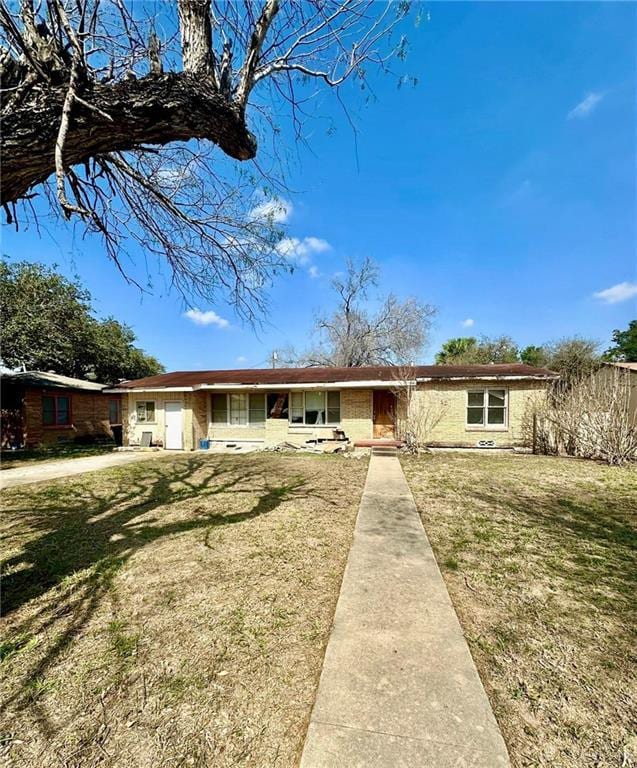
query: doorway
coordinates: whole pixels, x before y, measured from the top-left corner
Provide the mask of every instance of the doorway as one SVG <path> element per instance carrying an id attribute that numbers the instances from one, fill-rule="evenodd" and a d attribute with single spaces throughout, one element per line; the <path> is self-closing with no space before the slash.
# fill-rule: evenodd
<path id="1" fill-rule="evenodd" d="M 373 390 L 373 439 L 395 439 L 395 432 L 396 400 L 395 394 L 387 390 Z"/>
<path id="2" fill-rule="evenodd" d="M 165 406 L 165 449 L 170 450 L 183 450 L 182 410 L 182 405 L 181 401 L 166 401 Z"/>

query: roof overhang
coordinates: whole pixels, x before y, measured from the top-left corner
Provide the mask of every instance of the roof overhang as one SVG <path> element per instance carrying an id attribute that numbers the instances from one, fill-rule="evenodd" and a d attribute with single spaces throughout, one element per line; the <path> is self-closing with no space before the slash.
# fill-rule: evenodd
<path id="1" fill-rule="evenodd" d="M 258 384 L 234 383 L 199 384 L 188 387 L 116 387 L 102 390 L 106 393 L 112 394 L 141 393 L 166 393 L 212 391 L 244 391 L 319 390 L 366 389 L 383 389 L 412 386 L 422 383 L 453 381 L 546 381 L 558 378 L 557 374 L 553 376 L 490 375 L 484 374 L 479 376 L 419 377 L 413 380 L 399 379 L 391 381 L 383 380 L 321 382 L 287 383 L 283 382 L 279 383 Z"/>

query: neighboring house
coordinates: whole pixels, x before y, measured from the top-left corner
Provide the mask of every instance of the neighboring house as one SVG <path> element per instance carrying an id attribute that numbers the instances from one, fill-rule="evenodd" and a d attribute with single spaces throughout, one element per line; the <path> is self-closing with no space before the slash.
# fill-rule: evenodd
<path id="1" fill-rule="evenodd" d="M 39 371 L 3 373 L 1 380 L 2 434 L 2 447 L 34 447 L 72 441 L 76 439 L 113 435 L 112 427 L 121 423 L 121 399 L 119 395 L 103 395 L 106 385 Z"/>
<path id="2" fill-rule="evenodd" d="M 354 443 L 363 444 L 378 439 L 398 439 L 396 427 L 402 399 L 396 395 L 410 386 L 412 394 L 411 400 L 416 413 L 434 412 L 427 443 L 440 446 L 475 446 L 482 444 L 509 447 L 523 443 L 522 422 L 529 399 L 543 395 L 548 382 L 558 376 L 547 370 L 519 364 L 508 365 L 412 366 L 408 370 L 387 366 L 344 368 L 298 368 L 175 372 L 122 383 L 107 392 L 122 395 L 122 414 L 125 444 L 141 444 L 143 435 L 168 449 L 193 450 L 204 437 L 213 441 L 255 441 L 272 445 L 287 439 L 297 443 L 312 439 L 331 438 L 337 429 Z"/>

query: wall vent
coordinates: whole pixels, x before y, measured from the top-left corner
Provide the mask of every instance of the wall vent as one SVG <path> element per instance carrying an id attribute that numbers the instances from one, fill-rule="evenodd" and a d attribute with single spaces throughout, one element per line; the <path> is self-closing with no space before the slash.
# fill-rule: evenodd
<path id="1" fill-rule="evenodd" d="M 477 443 L 477 447 L 482 448 L 495 448 L 496 444 L 494 440 L 490 440 L 484 439 L 483 440 L 479 440 Z"/>

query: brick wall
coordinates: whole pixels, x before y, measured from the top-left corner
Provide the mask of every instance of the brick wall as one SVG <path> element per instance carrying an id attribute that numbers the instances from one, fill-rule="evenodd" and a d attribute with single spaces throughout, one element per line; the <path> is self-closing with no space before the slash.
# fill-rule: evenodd
<path id="1" fill-rule="evenodd" d="M 373 434 L 372 420 L 373 416 L 373 390 L 363 390 L 349 389 L 341 391 L 341 426 L 350 440 L 367 440 L 372 438 Z"/>
<path id="2" fill-rule="evenodd" d="M 514 381 L 503 383 L 474 381 L 476 382 L 428 382 L 420 386 L 412 401 L 414 410 L 432 423 L 437 421 L 427 437 L 427 443 L 432 445 L 453 446 L 475 446 L 479 440 L 494 440 L 497 446 L 507 447 L 524 444 L 523 425 L 524 416 L 530 401 L 534 398 L 543 397 L 546 390 L 546 383 L 539 381 Z M 508 393 L 508 418 L 506 427 L 467 427 L 467 391 L 471 389 L 490 388 L 507 389 Z"/>
<path id="3" fill-rule="evenodd" d="M 26 446 L 50 445 L 88 435 L 111 435 L 109 422 L 108 403 L 110 397 L 99 392 L 83 392 L 65 389 L 45 389 L 26 387 L 24 395 L 23 408 L 25 428 L 23 433 Z M 44 395 L 69 396 L 71 404 L 71 424 L 67 426 L 44 426 L 42 422 L 42 399 Z"/>

